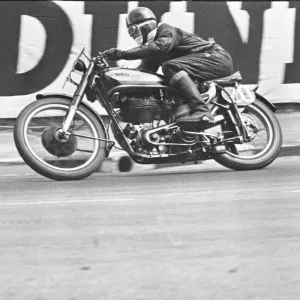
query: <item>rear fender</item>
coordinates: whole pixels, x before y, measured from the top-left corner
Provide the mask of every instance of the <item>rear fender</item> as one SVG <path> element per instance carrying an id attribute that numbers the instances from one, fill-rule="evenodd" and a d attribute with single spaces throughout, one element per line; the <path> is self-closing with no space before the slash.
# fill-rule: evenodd
<path id="1" fill-rule="evenodd" d="M 275 113 L 277 109 L 275 105 L 273 104 L 268 100 L 259 94 L 255 92 L 256 98 L 264 104 L 270 109 L 271 109 L 271 111 Z"/>
<path id="2" fill-rule="evenodd" d="M 106 137 L 105 135 L 105 139 L 109 139 L 109 136 L 103 120 L 100 115 L 96 112 L 96 110 L 86 103 L 82 102 L 79 104 L 83 106 L 92 113 L 99 121 L 104 130 Z M 38 94 L 37 93 L 36 98 L 38 101 L 44 99 L 56 97 L 57 98 L 61 98 L 69 100 L 71 102 L 73 99 L 74 98 L 66 94 L 59 94 L 61 93 L 54 94 L 48 93 L 46 94 Z"/>
<path id="3" fill-rule="evenodd" d="M 251 88 L 251 89 L 254 93 L 256 97 L 256 99 L 257 99 L 267 106 L 272 112 L 275 112 L 277 109 L 272 103 L 261 95 L 256 92 L 258 90 L 259 86 L 260 85 L 256 85 Z"/>
<path id="4" fill-rule="evenodd" d="M 239 108 L 243 108 L 257 100 L 261 101 L 264 104 L 273 112 L 275 112 L 277 108 L 269 101 L 265 98 L 256 92 L 259 86 L 257 85 L 251 88 L 245 85 L 240 85 L 237 87 L 225 87 L 221 92 L 221 94 L 224 100 L 231 104 L 231 100 L 228 95 L 233 99 L 237 99 L 236 103 Z"/>

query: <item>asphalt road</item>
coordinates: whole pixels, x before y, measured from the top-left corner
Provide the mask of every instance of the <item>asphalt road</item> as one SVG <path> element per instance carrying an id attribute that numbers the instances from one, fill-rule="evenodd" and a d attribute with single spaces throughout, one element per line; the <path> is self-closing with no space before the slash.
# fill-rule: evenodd
<path id="1" fill-rule="evenodd" d="M 259 171 L 235 172 L 213 163 L 177 168 L 150 170 L 146 172 L 119 174 L 97 173 L 82 181 L 70 182 L 55 182 L 38 175 L 26 166 L 0 166 L 0 299 L 60 300 L 103 299 L 149 300 L 256 299 L 300 299 L 300 157 L 286 157 L 277 159 L 270 167 Z"/>

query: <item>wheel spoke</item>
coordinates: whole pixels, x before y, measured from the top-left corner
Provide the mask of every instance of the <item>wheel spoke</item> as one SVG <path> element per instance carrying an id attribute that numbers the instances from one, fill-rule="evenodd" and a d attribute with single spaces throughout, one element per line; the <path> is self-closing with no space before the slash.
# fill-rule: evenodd
<path id="1" fill-rule="evenodd" d="M 259 132 L 263 131 L 267 131 L 267 129 L 265 128 L 257 128 L 258 133 Z"/>
<path id="2" fill-rule="evenodd" d="M 89 153 L 93 153 L 93 151 L 89 150 L 87 150 L 76 148 L 76 151 L 84 152 Z"/>
<path id="3" fill-rule="evenodd" d="M 72 134 L 68 136 L 62 135 L 58 132 L 67 113 L 69 108 L 67 105 L 53 105 L 45 109 L 41 109 L 32 114 L 31 119 L 28 121 L 26 133 L 29 148 L 36 158 L 49 167 L 64 170 L 78 169 L 89 162 L 96 154 L 99 143 L 95 127 L 87 117 L 78 111 L 77 112 L 72 122 Z M 90 137 L 88 139 L 84 137 Z"/>
<path id="4" fill-rule="evenodd" d="M 228 154 L 229 152 L 231 156 L 242 157 L 249 159 L 260 155 L 264 152 L 270 147 L 273 135 L 273 132 L 269 130 L 271 127 L 267 117 L 263 112 L 254 105 L 249 105 L 241 112 L 242 118 L 243 123 L 246 127 L 250 137 L 250 141 L 246 143 L 227 143 Z M 230 130 L 230 123 L 225 122 L 221 127 L 220 126 L 218 131 L 224 134 Z"/>

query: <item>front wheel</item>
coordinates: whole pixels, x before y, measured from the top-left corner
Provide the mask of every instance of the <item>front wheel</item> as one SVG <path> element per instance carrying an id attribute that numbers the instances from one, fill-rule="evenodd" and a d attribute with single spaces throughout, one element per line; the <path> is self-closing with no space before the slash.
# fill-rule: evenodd
<path id="1" fill-rule="evenodd" d="M 226 153 L 214 156 L 214 160 L 224 166 L 237 171 L 244 170 L 252 170 L 264 168 L 273 162 L 277 157 L 280 151 L 282 144 L 282 130 L 277 118 L 271 110 L 264 104 L 257 99 L 256 101 L 246 107 L 242 112 L 242 120 L 247 129 L 250 134 L 251 138 L 250 142 L 240 144 L 231 142 L 226 143 L 227 152 Z M 223 126 L 223 131 L 226 130 Z"/>
<path id="2" fill-rule="evenodd" d="M 81 105 L 78 109 L 71 125 L 70 130 L 71 135 L 63 137 L 60 130 L 69 110 L 70 100 L 66 99 L 53 97 L 33 102 L 23 109 L 17 118 L 14 128 L 14 139 L 16 147 L 20 155 L 29 166 L 38 173 L 48 178 L 56 180 L 77 180 L 85 178 L 95 172 L 100 166 L 104 160 L 106 142 L 96 138 L 105 139 L 106 135 L 105 130 L 95 115 L 87 108 Z"/>

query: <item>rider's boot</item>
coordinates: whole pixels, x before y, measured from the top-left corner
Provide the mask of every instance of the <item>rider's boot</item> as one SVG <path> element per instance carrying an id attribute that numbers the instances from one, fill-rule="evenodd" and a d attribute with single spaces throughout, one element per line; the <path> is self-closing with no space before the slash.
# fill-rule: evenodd
<path id="1" fill-rule="evenodd" d="M 196 126 L 200 129 L 205 129 L 213 126 L 214 122 L 214 118 L 210 111 L 208 107 L 205 103 L 197 87 L 190 77 L 186 74 L 181 77 L 175 82 L 174 87 L 178 89 L 185 96 L 189 106 L 191 107 L 191 113 L 188 115 L 180 117 L 176 120 L 176 124 L 183 125 L 183 128 L 188 128 Z"/>

